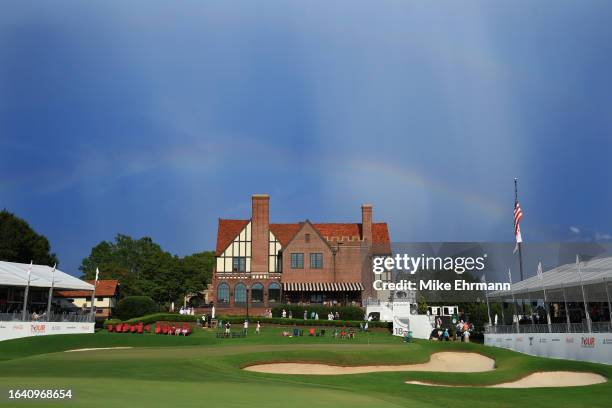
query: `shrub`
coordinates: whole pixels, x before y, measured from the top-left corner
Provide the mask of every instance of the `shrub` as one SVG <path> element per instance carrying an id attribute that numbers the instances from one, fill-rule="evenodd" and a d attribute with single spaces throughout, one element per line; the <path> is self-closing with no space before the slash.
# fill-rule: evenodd
<path id="1" fill-rule="evenodd" d="M 365 311 L 361 307 L 351 306 L 337 306 L 333 307 L 320 305 L 281 305 L 275 306 L 272 310 L 273 317 L 282 317 L 282 310 L 285 309 L 288 317 L 289 311 L 292 311 L 292 316 L 297 319 L 303 319 L 304 310 L 307 310 L 308 314 L 308 319 L 310 319 L 311 312 L 318 313 L 320 319 L 327 320 L 327 316 L 330 312 L 334 313 L 338 312 L 341 319 L 356 321 L 364 319 Z"/>
<path id="2" fill-rule="evenodd" d="M 261 323 L 285 325 L 309 326 L 316 327 L 322 326 L 333 327 L 358 327 L 365 322 L 359 320 L 355 321 L 345 320 L 314 320 L 310 319 L 306 320 L 300 319 L 276 318 L 266 318 L 254 316 L 248 318 L 250 323 L 254 323 L 258 321 Z M 232 324 L 242 324 L 245 319 L 244 317 L 226 316 L 219 316 L 218 320 L 226 322 L 228 321 Z M 368 323 L 369 328 L 392 328 L 392 322 L 375 322 L 373 321 Z"/>
<path id="3" fill-rule="evenodd" d="M 144 296 L 130 296 L 123 299 L 119 302 L 114 315 L 123 320 L 129 319 L 134 317 L 147 315 L 158 311 L 158 307 L 154 301 L 150 297 Z"/>
<path id="4" fill-rule="evenodd" d="M 131 324 L 142 322 L 144 324 L 148 324 L 155 323 L 159 321 L 180 322 L 196 322 L 198 319 L 198 315 L 181 315 L 177 313 L 157 313 L 144 316 L 137 317 L 124 321 Z"/>
<path id="5" fill-rule="evenodd" d="M 146 324 L 152 324 L 160 321 L 179 322 L 196 322 L 198 319 L 198 315 L 181 315 L 177 313 L 156 313 L 132 318 L 124 321 L 117 319 L 106 320 L 104 323 L 104 327 L 110 324 L 126 323 L 131 324 L 141 323 Z"/>
<path id="6" fill-rule="evenodd" d="M 121 321 L 120 319 L 112 318 L 114 319 L 109 319 L 104 321 L 103 323 L 103 327 L 106 328 L 107 328 L 108 325 L 114 325 L 122 322 Z"/>

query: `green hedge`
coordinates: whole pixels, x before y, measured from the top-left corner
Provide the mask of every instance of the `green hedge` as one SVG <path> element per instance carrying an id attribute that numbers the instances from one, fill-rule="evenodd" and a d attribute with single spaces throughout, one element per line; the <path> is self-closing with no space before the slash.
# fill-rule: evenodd
<path id="1" fill-rule="evenodd" d="M 258 321 L 261 323 L 285 325 L 310 326 L 327 326 L 344 327 L 342 326 L 351 327 L 360 327 L 364 322 L 360 320 L 329 320 L 325 319 L 321 320 L 314 320 L 310 319 L 306 320 L 302 319 L 274 318 L 250 317 L 248 319 L 250 323 L 254 323 Z M 232 324 L 242 324 L 245 319 L 244 317 L 224 316 L 219 316 L 218 320 L 226 322 L 228 321 Z M 392 329 L 392 322 L 373 322 L 368 322 L 369 328 L 385 328 Z"/>
<path id="2" fill-rule="evenodd" d="M 155 302 L 149 296 L 129 296 L 119 301 L 119 302 L 115 311 L 115 315 L 119 318 L 123 320 L 158 312 L 159 308 Z"/>
<path id="3" fill-rule="evenodd" d="M 359 320 L 324 320 L 276 318 L 265 318 L 264 317 L 249 317 L 249 322 L 254 323 L 260 320 L 260 323 L 286 325 L 311 326 L 359 327 L 364 322 Z M 157 313 L 131 319 L 124 321 L 117 319 L 105 320 L 104 325 L 105 329 L 110 324 L 116 324 L 123 323 L 134 324 L 142 322 L 144 324 L 152 324 L 159 321 L 182 322 L 196 322 L 202 315 L 182 315 L 174 313 Z M 240 317 L 218 316 L 218 320 L 228 321 L 232 324 L 242 324 L 246 318 Z M 369 322 L 369 328 L 386 328 L 391 329 L 392 324 L 387 322 Z"/>
<path id="4" fill-rule="evenodd" d="M 155 323 L 159 321 L 182 322 L 196 322 L 198 319 L 198 315 L 183 315 L 176 313 L 156 313 L 138 317 L 132 318 L 124 321 L 117 319 L 106 320 L 104 323 L 104 328 L 109 324 L 114 324 L 123 323 L 134 324 L 142 322 L 144 324 L 150 324 Z"/>
<path id="5" fill-rule="evenodd" d="M 332 307 L 320 305 L 281 305 L 275 306 L 272 310 L 273 317 L 281 317 L 283 308 L 287 312 L 288 317 L 290 310 L 294 319 L 302 319 L 304 314 L 304 310 L 307 310 L 309 320 L 312 312 L 318 313 L 320 320 L 327 320 L 327 316 L 330 312 L 334 313 L 338 312 L 340 316 L 340 319 L 347 320 L 356 321 L 364 319 L 365 311 L 361 307 L 351 306 L 340 306 Z"/>

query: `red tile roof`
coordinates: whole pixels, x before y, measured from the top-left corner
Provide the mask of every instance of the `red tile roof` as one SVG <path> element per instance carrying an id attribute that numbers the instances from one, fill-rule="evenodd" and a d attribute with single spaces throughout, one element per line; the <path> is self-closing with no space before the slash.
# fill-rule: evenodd
<path id="1" fill-rule="evenodd" d="M 218 226 L 218 230 L 216 252 L 217 256 L 222 254 L 223 252 L 236 237 L 246 226 L 251 220 L 241 220 L 219 219 Z"/>
<path id="2" fill-rule="evenodd" d="M 287 245 L 288 243 L 293 237 L 298 232 L 302 225 L 302 223 L 288 223 L 284 224 L 270 224 L 270 229 L 276 238 L 281 244 L 283 246 Z"/>
<path id="3" fill-rule="evenodd" d="M 111 297 L 116 295 L 119 284 L 118 280 L 99 280 L 96 285 L 96 297 Z M 88 297 L 92 296 L 92 291 L 82 290 L 71 290 L 67 291 L 59 291 L 54 294 L 61 297 L 71 298 Z M 93 285 L 95 280 L 87 280 L 87 282 Z"/>
<path id="4" fill-rule="evenodd" d="M 362 227 L 361 223 L 317 223 L 313 225 L 324 238 L 329 239 L 336 236 L 339 240 L 343 237 L 362 237 Z M 233 220 L 219 219 L 216 254 L 220 255 L 236 237 L 249 222 L 249 220 Z M 272 223 L 269 228 L 283 246 L 287 245 L 300 228 L 303 223 L 290 223 L 276 224 Z M 386 251 L 390 248 L 390 241 L 387 224 L 385 223 L 373 223 L 372 228 L 372 240 L 377 252 Z"/>

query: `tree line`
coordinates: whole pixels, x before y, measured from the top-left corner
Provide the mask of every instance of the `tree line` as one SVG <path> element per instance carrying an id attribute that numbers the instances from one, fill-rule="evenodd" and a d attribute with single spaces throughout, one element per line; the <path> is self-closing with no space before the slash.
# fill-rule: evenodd
<path id="1" fill-rule="evenodd" d="M 182 302 L 183 295 L 202 291 L 211 280 L 213 266 L 215 261 L 215 254 L 211 251 L 198 252 L 188 256 L 180 257 L 165 251 L 149 237 L 133 238 L 127 235 L 119 234 L 111 241 L 103 241 L 92 248 L 90 254 L 83 259 L 79 268 L 82 274 L 81 279 L 94 279 L 96 268 L 100 269 L 100 279 L 118 279 L 121 285 L 121 297 L 136 295 L 149 296 L 159 304 L 167 304 L 174 301 Z M 57 256 L 51 252 L 51 245 L 45 236 L 34 231 L 26 221 L 3 209 L 0 213 L 0 260 L 12 262 L 41 264 L 52 266 L 59 263 Z"/>

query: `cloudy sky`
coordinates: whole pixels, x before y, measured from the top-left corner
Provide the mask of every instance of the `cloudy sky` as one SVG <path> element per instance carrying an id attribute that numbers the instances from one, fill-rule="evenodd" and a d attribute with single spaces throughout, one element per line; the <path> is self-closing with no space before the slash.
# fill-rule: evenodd
<path id="1" fill-rule="evenodd" d="M 50 2 L 4 1 L 0 7 L 0 207 L 16 213 L 49 238 L 64 270 L 74 273 L 93 245 L 121 233 L 151 237 L 169 251 L 181 255 L 214 248 L 217 218 L 249 218 L 251 193 L 270 193 L 273 221 L 359 221 L 361 203 L 373 203 L 375 221 L 388 221 L 393 241 L 512 241 L 513 176 L 519 177 L 525 241 L 609 240 L 612 229 L 612 171 L 609 164 L 612 151 L 612 5 L 609 1 L 516 1 L 510 2 L 330 1 L 272 1 L 116 2 Z"/>

